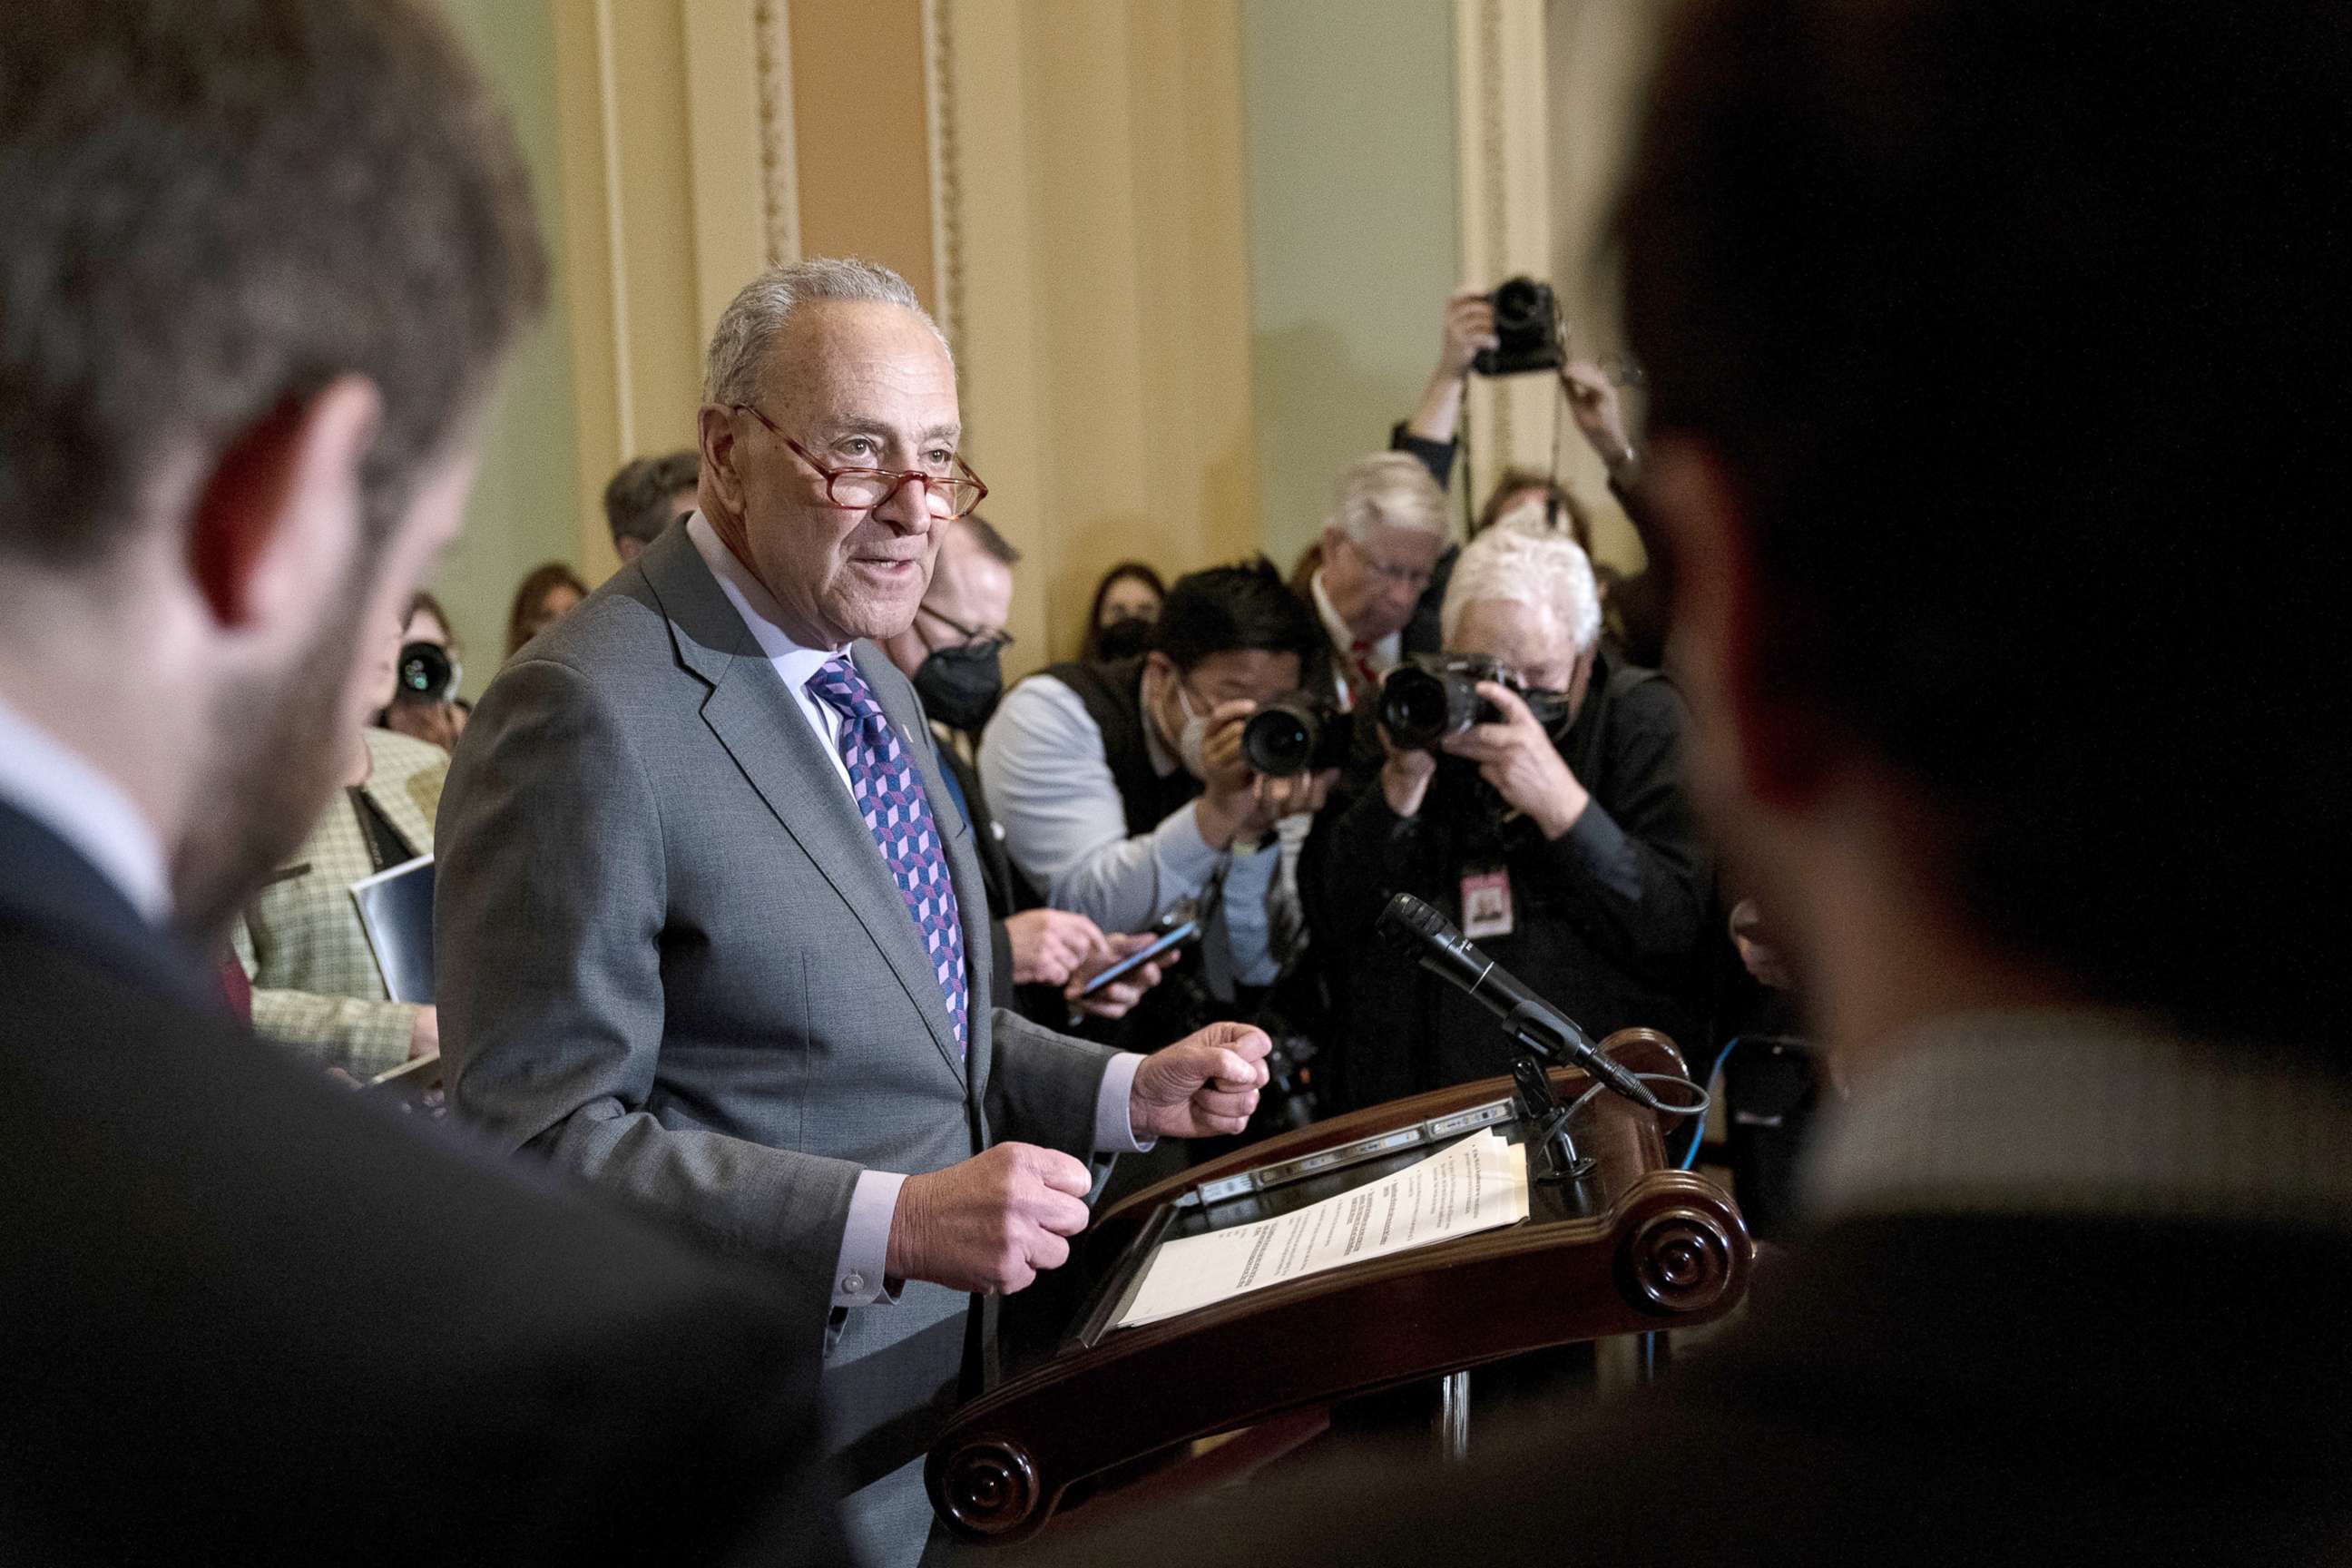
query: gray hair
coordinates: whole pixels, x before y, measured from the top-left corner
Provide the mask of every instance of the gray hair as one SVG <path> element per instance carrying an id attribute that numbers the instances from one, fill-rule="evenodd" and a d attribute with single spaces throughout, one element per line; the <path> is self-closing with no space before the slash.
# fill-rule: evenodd
<path id="1" fill-rule="evenodd" d="M 1517 603 L 1558 618 L 1579 656 L 1590 650 L 1600 637 L 1601 613 L 1592 568 L 1585 552 L 1564 530 L 1545 529 L 1539 502 L 1531 521 L 1517 508 L 1462 549 L 1450 579 L 1441 610 L 1441 634 L 1449 647 L 1467 605 L 1483 600 Z"/>
<path id="2" fill-rule="evenodd" d="M 1444 537 L 1448 532 L 1444 493 L 1422 460 L 1403 453 L 1385 452 L 1360 458 L 1341 471 L 1336 486 L 1334 503 L 1325 521 L 1358 543 L 1366 543 L 1376 526 L 1412 530 Z"/>
<path id="3" fill-rule="evenodd" d="M 819 300 L 887 303 L 902 306 L 920 318 L 953 358 L 946 339 L 904 279 L 888 268 L 856 258 L 813 258 L 764 270 L 740 290 L 718 321 L 707 355 L 704 400 L 723 406 L 755 403 L 764 353 L 801 303 Z"/>

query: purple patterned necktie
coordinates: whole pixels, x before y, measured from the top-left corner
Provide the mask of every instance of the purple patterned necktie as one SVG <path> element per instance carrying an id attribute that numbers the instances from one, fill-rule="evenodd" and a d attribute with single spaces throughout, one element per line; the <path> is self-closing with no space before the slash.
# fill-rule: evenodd
<path id="1" fill-rule="evenodd" d="M 845 657 L 828 661 L 808 680 L 807 689 L 843 716 L 838 742 L 858 808 L 902 896 L 946 1000 L 961 1054 L 968 1049 L 968 998 L 960 911 L 940 837 L 914 763 L 864 679 Z"/>

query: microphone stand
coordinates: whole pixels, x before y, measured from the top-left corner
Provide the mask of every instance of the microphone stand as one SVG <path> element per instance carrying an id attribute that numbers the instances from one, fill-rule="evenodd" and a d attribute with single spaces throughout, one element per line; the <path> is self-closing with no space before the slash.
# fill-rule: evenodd
<path id="1" fill-rule="evenodd" d="M 1519 1048 L 1511 1065 L 1519 1110 L 1531 1128 L 1531 1145 L 1540 1151 L 1544 1168 L 1536 1179 L 1552 1184 L 1583 1180 L 1595 1170 L 1596 1161 L 1578 1149 L 1569 1125 L 1570 1112 L 1550 1083 L 1546 1068 L 1559 1054 L 1554 1042 L 1546 1036 L 1544 1021 L 1535 1008 L 1523 1004 L 1505 1021 Z"/>

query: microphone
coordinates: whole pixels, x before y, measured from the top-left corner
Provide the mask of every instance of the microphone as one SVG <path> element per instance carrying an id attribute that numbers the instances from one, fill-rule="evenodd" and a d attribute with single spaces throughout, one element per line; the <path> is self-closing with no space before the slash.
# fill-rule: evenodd
<path id="1" fill-rule="evenodd" d="M 1390 945 L 1490 1009 L 1517 1036 L 1538 1031 L 1558 1042 L 1581 1068 L 1616 1092 L 1652 1110 L 1664 1109 L 1634 1073 L 1603 1052 L 1581 1027 L 1541 999 L 1468 941 L 1438 910 L 1407 892 L 1395 894 L 1378 920 L 1377 930 Z"/>

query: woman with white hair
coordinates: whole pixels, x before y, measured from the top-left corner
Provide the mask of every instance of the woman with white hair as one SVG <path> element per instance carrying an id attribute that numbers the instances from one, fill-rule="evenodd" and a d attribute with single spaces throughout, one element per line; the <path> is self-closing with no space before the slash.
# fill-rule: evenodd
<path id="1" fill-rule="evenodd" d="M 1447 913 L 1495 959 L 1600 1037 L 1626 1026 L 1659 1027 L 1692 1051 L 1706 1043 L 1712 872 L 1677 775 L 1683 705 L 1657 671 L 1612 665 L 1601 645 L 1601 613 L 1590 561 L 1567 533 L 1545 531 L 1539 517 L 1501 522 L 1462 551 L 1442 607 L 1445 652 L 1491 661 L 1496 678 L 1478 682 L 1486 720 L 1443 739 L 1435 751 L 1403 749 L 1383 732 L 1386 757 L 1377 781 L 1327 826 L 1311 867 L 1318 893 L 1317 942 L 1330 957 L 1339 1026 L 1333 1032 L 1339 1098 L 1358 1106 L 1507 1070 L 1509 1045 L 1483 1009 L 1413 966 L 1395 964 L 1371 933 L 1381 910 L 1395 891 L 1410 891 Z"/>

